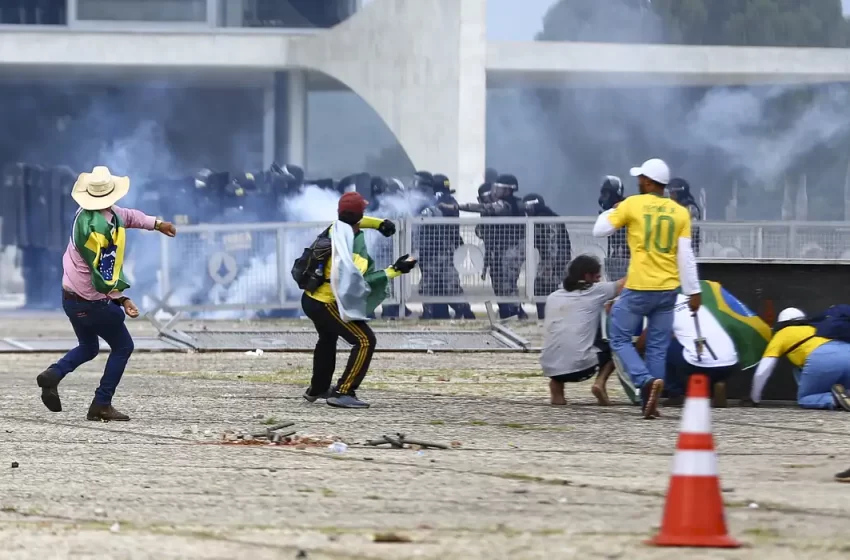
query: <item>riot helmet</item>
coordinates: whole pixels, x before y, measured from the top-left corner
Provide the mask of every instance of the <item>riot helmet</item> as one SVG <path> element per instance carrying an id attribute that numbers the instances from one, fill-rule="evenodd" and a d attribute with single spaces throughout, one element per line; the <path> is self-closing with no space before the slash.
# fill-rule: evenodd
<path id="1" fill-rule="evenodd" d="M 616 176 L 607 175 L 600 189 L 600 193 L 598 201 L 600 208 L 604 211 L 610 210 L 616 204 L 624 200 L 624 187 L 620 178 Z"/>
<path id="2" fill-rule="evenodd" d="M 492 197 L 497 200 L 511 198 L 518 189 L 518 180 L 514 175 L 506 174 L 498 175 L 496 182 L 492 184 Z"/>
<path id="3" fill-rule="evenodd" d="M 480 204 L 484 204 L 491 203 L 493 199 L 492 196 L 492 185 L 488 182 L 484 182 L 478 189 L 478 200 Z"/>
<path id="4" fill-rule="evenodd" d="M 451 183 L 449 179 L 446 175 L 440 174 L 435 174 L 432 178 L 435 191 L 438 193 L 449 194 L 454 194 L 455 192 L 451 187 Z"/>
<path id="5" fill-rule="evenodd" d="M 546 207 L 545 201 L 542 196 L 535 194 L 528 194 L 522 198 L 523 206 L 527 215 L 532 216 L 537 215 L 542 209 Z"/>
<path id="6" fill-rule="evenodd" d="M 371 177 L 371 182 L 370 189 L 372 198 L 376 198 L 382 196 L 388 193 L 389 185 L 387 180 L 379 176 Z"/>
<path id="7" fill-rule="evenodd" d="M 340 194 L 344 194 L 350 192 L 356 192 L 357 176 L 355 175 L 350 175 L 341 179 L 337 185 L 337 190 Z"/>
<path id="8" fill-rule="evenodd" d="M 392 196 L 399 196 L 405 194 L 405 187 L 403 183 L 399 178 L 391 177 L 387 182 L 386 194 Z"/>
<path id="9" fill-rule="evenodd" d="M 303 169 L 299 166 L 291 164 L 285 164 L 282 168 L 283 172 L 291 177 L 294 183 L 298 186 L 303 184 L 305 175 Z"/>
<path id="10" fill-rule="evenodd" d="M 486 168 L 484 174 L 484 182 L 489 183 L 493 183 L 497 181 L 499 174 L 494 168 Z"/>
<path id="11" fill-rule="evenodd" d="M 682 204 L 686 204 L 692 200 L 689 183 L 685 180 L 681 178 L 672 178 L 667 185 L 667 191 L 670 198 Z"/>
<path id="12" fill-rule="evenodd" d="M 200 189 L 206 189 L 210 187 L 209 182 L 210 178 L 213 174 L 212 170 L 205 168 L 198 171 L 194 176 L 194 180 L 195 188 Z"/>

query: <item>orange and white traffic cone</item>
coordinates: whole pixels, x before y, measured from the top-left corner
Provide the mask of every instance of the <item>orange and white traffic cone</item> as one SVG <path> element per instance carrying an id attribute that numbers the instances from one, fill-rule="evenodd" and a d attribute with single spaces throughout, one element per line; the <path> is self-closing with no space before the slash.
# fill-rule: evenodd
<path id="1" fill-rule="evenodd" d="M 711 427 L 710 388 L 709 378 L 702 374 L 694 374 L 690 379 L 672 471 L 660 533 L 646 543 L 657 546 L 706 547 L 713 548 L 734 548 L 742 546 L 727 534 L 723 502 L 717 470 L 717 464 Z"/>

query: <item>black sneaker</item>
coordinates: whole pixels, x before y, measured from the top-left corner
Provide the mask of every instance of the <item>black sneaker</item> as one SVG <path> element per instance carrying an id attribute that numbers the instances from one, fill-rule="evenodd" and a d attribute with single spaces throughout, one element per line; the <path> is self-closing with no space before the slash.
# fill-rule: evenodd
<path id="1" fill-rule="evenodd" d="M 53 368 L 49 368 L 37 376 L 37 384 L 42 390 L 41 398 L 45 406 L 52 412 L 62 412 L 61 402 L 58 390 L 58 385 L 62 378 L 60 372 Z"/>
<path id="2" fill-rule="evenodd" d="M 835 475 L 835 480 L 839 482 L 850 483 L 850 469 L 848 469 L 844 471 Z"/>
<path id="3" fill-rule="evenodd" d="M 841 409 L 846 411 L 850 411 L 850 396 L 848 396 L 846 391 L 845 386 L 838 384 L 832 386 L 831 391 L 834 399 L 835 405 L 837 409 Z"/>
<path id="4" fill-rule="evenodd" d="M 660 416 L 657 409 L 659 398 L 663 390 L 663 380 L 659 379 L 652 379 L 641 387 L 641 395 L 643 419 L 653 419 Z"/>
<path id="5" fill-rule="evenodd" d="M 310 403 L 314 403 L 317 400 L 322 399 L 326 399 L 332 395 L 332 390 L 329 389 L 317 395 L 311 394 L 311 388 L 307 388 L 303 394 L 303 398 Z"/>
<path id="6" fill-rule="evenodd" d="M 342 408 L 361 409 L 365 409 L 370 407 L 369 403 L 367 403 L 357 398 L 353 391 L 347 394 L 340 394 L 338 393 L 326 399 L 327 404 L 333 407 Z"/>

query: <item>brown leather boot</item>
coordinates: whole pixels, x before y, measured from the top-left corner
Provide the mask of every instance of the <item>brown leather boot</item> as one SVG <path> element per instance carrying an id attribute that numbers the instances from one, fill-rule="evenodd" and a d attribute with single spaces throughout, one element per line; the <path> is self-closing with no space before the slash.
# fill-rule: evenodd
<path id="1" fill-rule="evenodd" d="M 129 421 L 130 417 L 118 411 L 111 405 L 100 405 L 92 402 L 87 414 L 87 420 L 94 421 L 102 421 L 106 422 L 111 421 Z"/>

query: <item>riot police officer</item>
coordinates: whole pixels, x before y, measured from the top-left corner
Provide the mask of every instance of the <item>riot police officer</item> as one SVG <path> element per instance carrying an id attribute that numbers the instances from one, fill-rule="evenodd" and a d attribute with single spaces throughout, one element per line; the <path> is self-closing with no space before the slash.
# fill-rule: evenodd
<path id="1" fill-rule="evenodd" d="M 688 210 L 691 217 L 692 227 L 692 244 L 695 255 L 699 256 L 700 238 L 700 232 L 699 227 L 695 224 L 702 220 L 702 212 L 692 194 L 688 182 L 681 178 L 672 178 L 667 186 L 667 190 L 670 197 Z"/>
<path id="2" fill-rule="evenodd" d="M 460 233 L 460 226 L 451 224 L 437 225 L 423 224 L 418 228 L 419 252 L 419 260 L 422 277 L 419 287 L 419 294 L 427 296 L 464 296 L 458 272 L 454 265 L 454 254 L 463 243 Z M 459 207 L 447 176 L 439 174 L 431 176 L 431 184 L 434 194 L 432 205 L 422 210 L 420 214 L 424 217 L 438 217 L 455 218 L 459 217 Z M 424 304 L 422 319 L 450 319 L 449 306 L 455 311 L 455 318 L 476 319 L 468 302 L 448 303 L 440 303 Z"/>
<path id="3" fill-rule="evenodd" d="M 609 281 L 615 281 L 625 277 L 630 256 L 627 240 L 627 232 L 625 228 L 621 228 L 608 238 L 608 249 L 605 261 L 605 269 Z M 609 210 L 624 199 L 624 186 L 620 178 L 616 176 L 608 175 L 601 186 L 598 202 L 600 209 L 599 213 Z"/>
<path id="4" fill-rule="evenodd" d="M 564 223 L 534 223 L 534 247 L 538 250 L 539 257 L 535 279 L 534 296 L 539 297 L 546 297 L 561 287 L 571 255 L 571 244 L 569 234 Z M 536 194 L 529 194 L 522 198 L 527 217 L 558 217 L 557 213 L 547 206 L 543 197 Z M 545 302 L 537 303 L 538 316 L 541 320 L 545 318 Z"/>
<path id="5" fill-rule="evenodd" d="M 488 263 L 491 267 L 491 280 L 495 296 L 500 297 L 519 296 L 517 284 L 525 257 L 525 226 L 521 224 L 496 224 L 482 226 L 487 249 L 492 255 L 492 261 Z M 495 183 L 490 184 L 490 197 L 491 201 L 460 205 L 459 210 L 479 213 L 483 217 L 523 217 L 525 213 L 520 201 L 515 195 L 518 189 L 518 181 L 515 176 L 508 174 L 499 175 Z M 521 319 L 527 319 L 527 315 L 519 303 L 499 303 L 499 313 L 502 320 L 516 315 Z"/>

